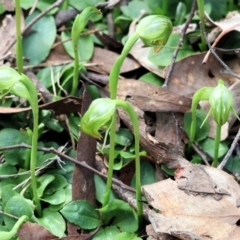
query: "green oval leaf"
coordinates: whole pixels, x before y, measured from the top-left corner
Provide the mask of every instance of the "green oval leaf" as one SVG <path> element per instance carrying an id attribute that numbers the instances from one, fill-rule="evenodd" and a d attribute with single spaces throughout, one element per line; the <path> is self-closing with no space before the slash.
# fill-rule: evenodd
<path id="1" fill-rule="evenodd" d="M 208 135 L 210 128 L 209 122 L 207 121 L 205 121 L 205 122 L 201 128 L 200 127 L 204 121 L 207 115 L 207 114 L 204 110 L 200 109 L 201 110 L 197 109 L 196 112 L 196 124 L 195 141 L 197 141 L 198 142 L 206 138 Z M 190 130 L 192 119 L 192 113 L 189 112 L 184 114 L 184 130 L 186 131 L 189 136 L 190 134 Z"/>
<path id="2" fill-rule="evenodd" d="M 78 200 L 70 203 L 65 206 L 61 211 L 63 215 L 68 221 L 77 225 L 84 229 L 93 229 L 99 226 L 100 223 L 99 214 L 89 202 L 84 200 Z"/>
<path id="3" fill-rule="evenodd" d="M 85 36 L 80 36 L 78 42 L 78 48 L 79 60 L 82 61 L 89 61 L 93 54 L 94 46 L 93 39 L 91 35 L 87 35 Z M 69 40 L 71 37 L 71 33 L 68 31 L 62 32 L 61 39 L 63 42 L 64 47 L 68 54 L 73 58 L 74 58 L 74 53 L 72 43 L 72 41 L 66 41 Z"/>
<path id="4" fill-rule="evenodd" d="M 42 18 L 33 25 L 31 29 L 33 32 L 27 36 L 23 38 L 23 48 L 24 56 L 28 58 L 29 58 L 29 63 L 28 61 L 27 65 L 35 65 L 40 63 L 46 59 L 48 55 L 55 40 L 56 34 L 56 27 L 54 19 L 52 16 L 43 16 Z M 35 11 L 34 13 L 26 18 L 26 24 L 30 22 L 33 19 L 40 13 L 39 11 Z"/>
<path id="5" fill-rule="evenodd" d="M 10 146 L 22 143 L 28 143 L 28 137 L 21 132 L 15 129 L 9 128 L 4 128 L 4 129 L 0 131 L 0 145 L 1 147 Z M 20 164 L 20 166 L 24 166 L 24 163 L 26 159 L 27 151 L 29 150 L 18 148 L 10 150 L 7 151 L 4 151 L 5 161 L 11 165 L 15 165 Z"/>
<path id="6" fill-rule="evenodd" d="M 205 152 L 206 151 L 210 156 L 214 157 L 214 150 L 215 140 L 213 139 L 208 138 L 202 142 L 199 143 L 199 144 Z M 218 154 L 218 158 L 222 157 L 228 150 L 228 147 L 226 143 L 224 142 L 220 142 L 219 147 Z"/>
<path id="7" fill-rule="evenodd" d="M 36 222 L 47 229 L 54 235 L 61 238 L 65 236 L 64 231 L 65 233 L 66 228 L 66 224 L 63 218 L 60 213 L 56 212 L 54 212 L 46 208 L 46 209 L 43 210 L 43 214 L 42 218 L 35 218 Z"/>

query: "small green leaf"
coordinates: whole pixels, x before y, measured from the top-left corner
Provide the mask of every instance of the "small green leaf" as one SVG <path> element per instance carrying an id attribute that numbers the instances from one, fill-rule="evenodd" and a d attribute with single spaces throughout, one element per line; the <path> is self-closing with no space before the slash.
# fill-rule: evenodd
<path id="1" fill-rule="evenodd" d="M 148 3 L 146 3 L 142 1 L 137 0 L 133 0 L 128 3 L 128 5 L 121 6 L 120 8 L 124 15 L 132 19 L 132 20 L 138 18 L 141 11 L 144 10 L 145 10 L 147 14 L 153 13 L 149 7 Z"/>
<path id="2" fill-rule="evenodd" d="M 84 200 L 78 200 L 72 202 L 68 204 L 60 211 L 67 220 L 72 223 L 79 226 L 84 229 L 93 229 L 98 227 L 100 223 L 99 214 L 89 202 Z"/>
<path id="3" fill-rule="evenodd" d="M 137 218 L 134 211 L 133 210 L 129 205 L 129 204 L 121 200 L 116 199 L 112 201 L 107 205 L 99 210 L 102 214 L 104 224 L 105 224 L 109 223 L 110 219 L 114 221 L 110 225 L 115 225 L 120 228 L 121 231 L 125 231 L 127 232 L 134 233 L 138 228 L 138 223 Z"/>
<path id="4" fill-rule="evenodd" d="M 116 132 L 115 138 L 115 142 L 120 145 L 123 146 L 127 146 L 131 144 L 133 140 L 133 136 L 131 132 L 128 129 L 124 128 L 120 128 L 118 132 Z"/>
<path id="5" fill-rule="evenodd" d="M 142 161 L 140 166 L 141 168 L 141 184 L 144 185 L 145 185 L 157 182 L 156 181 L 156 171 L 155 169 L 150 162 L 146 161 Z M 136 186 L 136 179 L 135 174 L 134 174 L 131 181 L 131 186 L 135 188 Z"/>
<path id="6" fill-rule="evenodd" d="M 93 39 L 91 35 L 88 35 L 84 36 L 79 36 L 78 43 L 78 48 L 79 60 L 82 61 L 86 61 L 90 60 L 93 54 L 94 46 Z M 72 41 L 65 41 L 68 40 L 70 37 L 71 39 L 71 33 L 68 31 L 66 31 L 61 33 L 61 38 L 63 42 L 63 45 L 68 54 L 73 58 L 74 58 L 74 53 L 72 43 Z"/>
<path id="7" fill-rule="evenodd" d="M 211 156 L 213 157 L 214 155 L 214 150 L 215 140 L 213 139 L 207 138 L 207 139 L 199 143 L 199 144 L 202 148 L 205 151 Z M 228 150 L 228 147 L 226 143 L 224 142 L 220 142 L 218 153 L 218 158 L 222 157 Z"/>
<path id="8" fill-rule="evenodd" d="M 45 60 L 49 54 L 49 53 L 54 42 L 56 37 L 56 27 L 54 19 L 52 16 L 43 16 L 31 27 L 32 33 L 27 36 L 26 35 L 23 39 L 23 48 L 24 56 L 28 58 L 29 58 L 29 63 L 28 61 L 27 65 L 33 65 L 38 64 Z M 35 11 L 35 12 L 26 18 L 26 23 L 28 23 L 38 15 L 41 13 L 39 11 Z"/>
<path id="9" fill-rule="evenodd" d="M 204 110 L 200 109 L 201 110 L 197 109 L 196 112 L 196 126 L 195 141 L 199 142 L 207 137 L 210 129 L 210 126 L 208 121 L 205 121 L 205 122 L 201 128 L 200 127 L 205 119 L 207 115 L 207 114 Z M 192 119 L 192 113 L 189 112 L 184 114 L 184 130 L 188 133 L 186 134 L 190 135 L 190 130 Z"/>
<path id="10" fill-rule="evenodd" d="M 57 79 L 59 75 L 59 73 L 63 67 L 61 66 L 58 66 L 54 67 L 46 67 L 38 71 L 37 76 L 40 82 L 47 88 L 48 88 L 53 85 L 52 84 L 57 82 Z M 53 76 L 53 80 L 52 78 Z"/>
<path id="11" fill-rule="evenodd" d="M 40 197 L 44 196 L 43 195 L 43 191 L 44 192 L 48 184 L 50 184 L 54 179 L 54 175 L 46 174 L 45 174 L 41 175 L 41 176 L 37 178 L 38 183 L 40 183 L 40 187 L 37 190 L 39 198 Z"/>
<path id="12" fill-rule="evenodd" d="M 163 79 L 156 75 L 151 72 L 149 72 L 145 74 L 140 77 L 139 80 L 149 83 L 159 86 L 162 86 L 164 82 Z"/>
<path id="13" fill-rule="evenodd" d="M 168 41 L 165 46 L 159 53 L 155 54 L 152 48 L 150 49 L 148 59 L 156 65 L 159 66 L 169 66 L 172 60 L 172 56 L 178 43 L 180 38 L 180 34 L 173 33 L 175 34 L 171 34 Z M 193 54 L 194 52 L 190 46 L 189 45 L 189 44 L 184 43 L 184 44 L 178 52 L 177 61 L 181 60 L 181 59 Z"/>
<path id="14" fill-rule="evenodd" d="M 54 235 L 60 238 L 64 237 L 65 235 L 64 233 L 66 229 L 66 225 L 65 221 L 60 213 L 56 212 L 54 212 L 46 208 L 46 209 L 43 210 L 43 216 L 40 218 L 35 218 L 35 221 L 40 225 L 44 227 L 48 230 Z"/>
<path id="15" fill-rule="evenodd" d="M 233 157 L 230 157 L 225 166 L 226 169 L 232 173 L 237 175 L 238 177 L 240 174 L 240 158 L 237 156 Z"/>
<path id="16" fill-rule="evenodd" d="M 18 217 L 25 215 L 29 217 L 29 219 L 32 217 L 33 213 L 33 205 L 30 205 L 28 201 L 27 201 L 20 195 L 15 195 L 7 202 L 4 208 L 4 212 L 11 214 Z M 6 226 L 10 229 L 13 227 L 17 220 L 12 218 L 5 215 L 4 216 L 4 221 Z"/>
<path id="17" fill-rule="evenodd" d="M 49 184 L 48 185 L 45 190 L 43 194 L 50 195 L 52 194 L 58 190 L 59 190 L 65 187 L 65 185 L 66 187 L 68 183 L 66 179 L 66 178 L 58 174 L 54 174 L 54 180 Z"/>
<path id="18" fill-rule="evenodd" d="M 58 205 L 64 203 L 66 199 L 65 192 L 65 190 L 63 189 L 61 189 L 57 191 L 51 195 L 45 195 L 45 193 L 43 193 L 43 197 L 42 195 L 41 200 L 50 204 L 54 205 Z"/>
<path id="19" fill-rule="evenodd" d="M 110 227 L 101 228 L 98 233 L 94 236 L 93 240 L 113 240 L 115 236 L 117 236 L 119 233 L 119 229 L 115 226 L 108 226 Z"/>
<path id="20" fill-rule="evenodd" d="M 132 240 L 141 240 L 143 239 L 139 237 L 134 233 L 133 233 L 124 232 L 119 234 L 113 239 L 116 240 L 127 240 L 125 239 Z"/>
<path id="21" fill-rule="evenodd" d="M 174 176 L 175 170 L 176 169 L 171 169 L 166 166 L 165 164 L 161 164 L 161 169 L 170 176 Z"/>
<path id="22" fill-rule="evenodd" d="M 99 176 L 95 174 L 94 175 L 94 179 L 96 194 L 96 198 L 99 202 L 103 204 L 103 196 L 106 190 L 106 182 Z M 115 198 L 116 200 L 116 197 L 112 191 L 111 190 L 110 197 L 110 201 L 114 200 Z"/>
<path id="23" fill-rule="evenodd" d="M 17 172 L 17 171 L 16 167 L 9 164 L 5 162 L 5 163 L 0 164 L 0 176 L 5 175 L 9 175 L 18 173 Z"/>
<path id="24" fill-rule="evenodd" d="M 19 131 L 15 129 L 9 128 L 5 128 L 0 131 L 0 145 L 1 147 L 10 146 L 23 143 L 28 143 L 28 136 Z M 16 165 L 18 164 L 23 167 L 24 165 L 25 159 L 26 161 L 27 150 L 22 148 L 15 148 L 17 149 L 7 150 L 9 151 L 4 151 L 5 160 L 8 164 L 12 165 Z"/>

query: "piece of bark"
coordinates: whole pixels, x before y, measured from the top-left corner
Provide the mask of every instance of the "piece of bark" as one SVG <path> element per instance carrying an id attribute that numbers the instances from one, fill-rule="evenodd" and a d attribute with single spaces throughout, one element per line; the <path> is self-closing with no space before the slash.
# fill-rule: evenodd
<path id="1" fill-rule="evenodd" d="M 95 205 L 95 193 L 94 176 L 93 172 L 87 171 L 83 168 L 75 164 L 72 180 L 72 201 L 79 200 L 86 200 Z M 82 131 L 78 141 L 77 148 L 77 160 L 81 162 L 86 162 L 89 166 L 94 167 L 95 160 L 96 144 L 96 139 L 88 135 L 83 132 Z M 85 87 L 85 90 L 81 113 L 82 117 L 87 110 L 91 102 L 91 97 L 89 93 Z M 69 236 L 77 234 L 78 227 L 72 224 L 68 224 L 68 230 Z"/>

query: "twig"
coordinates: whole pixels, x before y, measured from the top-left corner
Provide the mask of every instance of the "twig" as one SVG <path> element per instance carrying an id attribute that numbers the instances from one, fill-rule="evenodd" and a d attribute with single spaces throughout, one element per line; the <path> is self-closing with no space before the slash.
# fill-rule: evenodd
<path id="1" fill-rule="evenodd" d="M 221 59 L 216 53 L 215 51 L 215 47 L 214 50 L 211 45 L 207 39 L 206 33 L 204 32 L 203 31 L 203 35 L 206 40 L 207 44 L 209 48 L 209 50 L 213 55 L 220 63 L 226 70 L 228 74 L 238 79 L 240 79 L 240 76 L 234 73 Z"/>
<path id="2" fill-rule="evenodd" d="M 53 148 L 50 148 L 38 147 L 38 151 L 41 151 L 49 153 L 54 153 L 59 156 L 59 157 L 64 158 L 70 161 L 87 169 L 93 172 L 106 179 L 107 179 L 107 175 L 104 174 L 98 171 L 94 168 L 90 166 L 84 161 L 82 161 L 80 162 L 73 158 L 64 154 L 65 153 L 60 152 L 57 150 Z M 31 149 L 31 146 L 27 144 L 23 143 L 19 144 L 0 148 L 0 152 L 13 149 L 20 148 L 27 148 Z M 135 189 L 132 188 L 126 185 L 120 181 L 114 178 L 111 180 L 120 187 L 125 190 L 127 190 L 135 193 Z"/>
<path id="3" fill-rule="evenodd" d="M 42 12 L 35 18 L 30 22 L 28 24 L 24 29 L 24 30 L 21 31 L 21 34 L 24 35 L 32 26 L 34 24 L 41 18 L 49 12 L 56 7 L 57 7 L 62 4 L 62 2 L 65 0 L 59 0 L 57 1 L 46 9 L 46 10 Z M 3 54 L 4 55 L 13 47 L 16 42 L 16 39 L 14 39 L 9 46 L 5 51 Z"/>
<path id="4" fill-rule="evenodd" d="M 209 162 L 208 161 L 208 157 L 207 155 L 195 141 L 192 145 L 193 149 L 197 152 L 202 159 L 204 163 L 208 166 L 210 166 Z"/>
<path id="5" fill-rule="evenodd" d="M 29 13 L 29 15 L 33 15 L 32 14 L 35 10 L 38 4 L 38 1 L 40 0 L 35 0 L 35 1 Z"/>
<path id="6" fill-rule="evenodd" d="M 167 87 L 168 85 L 169 79 L 174 67 L 174 65 L 176 61 L 177 56 L 180 49 L 183 44 L 183 40 L 186 33 L 188 27 L 192 19 L 193 18 L 197 3 L 197 0 L 194 0 L 192 6 L 190 13 L 186 22 L 181 32 L 181 35 L 177 46 L 175 51 L 174 52 L 172 59 L 172 61 L 168 69 L 164 84 L 163 85 L 162 87 Z"/>
<path id="7" fill-rule="evenodd" d="M 232 153 L 236 146 L 240 137 L 240 127 L 238 131 L 238 132 L 233 142 L 232 143 L 230 148 L 222 161 L 217 168 L 219 169 L 223 169 L 223 168 L 226 164 L 228 160 L 232 154 Z"/>

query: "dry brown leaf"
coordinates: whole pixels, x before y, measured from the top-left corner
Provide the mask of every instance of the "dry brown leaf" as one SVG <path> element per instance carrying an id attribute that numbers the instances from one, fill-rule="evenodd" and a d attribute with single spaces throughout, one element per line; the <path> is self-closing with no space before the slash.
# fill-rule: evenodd
<path id="1" fill-rule="evenodd" d="M 124 80 L 120 80 L 118 84 L 118 94 L 119 98 L 126 100 L 139 108 L 144 111 L 159 112 L 185 112 L 190 110 L 191 104 L 191 99 L 184 96 L 173 93 L 167 89 L 151 84 L 142 81 L 126 79 Z"/>
<path id="2" fill-rule="evenodd" d="M 203 87 L 213 87 L 217 86 L 219 79 L 223 79 L 227 87 L 232 84 L 226 74 L 222 74 L 223 69 L 224 70 L 218 60 L 216 60 L 211 54 L 209 58 L 208 64 L 202 64 L 202 60 L 205 54 L 204 52 L 199 54 L 192 55 L 181 60 L 175 63 L 175 65 L 169 81 L 168 88 L 171 91 L 177 94 L 181 93 L 181 95 L 191 97 L 198 90 Z M 165 73 L 168 71 L 168 67 L 164 69 Z"/>
<path id="3" fill-rule="evenodd" d="M 15 21 L 15 17 L 11 16 L 13 15 L 6 14 L 2 22 L 2 24 L 0 30 L 0 36 L 1 40 L 0 45 L 0 57 L 2 57 L 5 53 L 6 49 L 8 49 L 11 43 L 15 38 L 16 32 Z M 11 52 L 14 52 L 14 46 L 11 50 Z"/>
<path id="4" fill-rule="evenodd" d="M 24 223 L 19 230 L 17 236 L 18 236 L 20 240 L 50 240 L 56 237 L 50 233 L 47 229 L 35 223 L 27 222 L 28 223 Z"/>
<path id="5" fill-rule="evenodd" d="M 82 100 L 82 98 L 69 96 L 70 97 L 63 98 L 57 101 L 44 104 L 40 105 L 39 108 L 41 109 L 50 110 L 54 111 L 55 115 L 65 114 L 77 112 L 80 112 L 81 108 Z M 0 107 L 0 113 L 3 114 L 8 114 L 22 112 L 31 110 L 31 108 L 30 107 L 26 108 L 18 108 L 4 107 Z"/>
<path id="6" fill-rule="evenodd" d="M 5 10 L 6 8 L 6 10 L 12 12 L 10 11 L 14 11 L 15 7 L 14 0 L 0 0 L 0 2 L 3 6 Z"/>
<path id="7" fill-rule="evenodd" d="M 50 65 L 58 65 L 65 64 L 71 62 L 73 62 L 73 59 L 69 56 L 64 48 L 62 43 L 60 44 L 56 43 L 57 45 L 53 48 L 45 61 L 45 63 L 49 64 Z"/>
<path id="8" fill-rule="evenodd" d="M 193 195 L 189 195 L 185 192 L 179 189 L 178 182 L 170 179 L 149 185 L 143 186 L 143 191 L 146 198 L 151 205 L 160 212 L 159 214 L 153 211 L 149 211 L 149 219 L 157 233 L 169 233 L 182 239 L 202 239 L 206 240 L 213 239 L 221 240 L 232 239 L 239 239 L 240 233 L 240 229 L 236 224 L 240 217 L 240 210 L 237 206 L 237 202 L 240 197 L 240 190 L 239 186 L 232 176 L 221 170 L 205 166 L 201 166 L 206 173 L 199 180 L 195 170 L 192 174 L 194 175 L 189 180 L 191 182 L 195 175 L 196 180 L 194 184 L 200 184 L 204 177 L 205 184 L 201 186 L 201 191 L 205 193 L 217 189 L 222 194 L 222 200 L 216 201 L 212 196 L 212 194 L 208 194 L 203 197 L 199 194 L 195 196 Z M 185 170 L 190 172 L 192 167 L 189 163 Z M 189 177 L 189 175 L 179 174 L 183 177 Z M 217 187 L 209 188 L 214 183 Z M 226 190 L 229 194 L 228 196 L 223 190 Z M 205 185 L 207 190 L 203 190 Z"/>
<path id="9" fill-rule="evenodd" d="M 226 18 L 220 21 L 216 22 L 212 21 L 208 15 L 208 17 L 215 26 L 219 27 L 222 31 L 218 36 L 212 45 L 213 49 L 221 39 L 224 36 L 228 33 L 234 30 L 239 31 L 240 31 L 240 14 L 236 11 L 232 12 L 229 12 L 226 17 Z M 203 63 L 206 63 L 210 54 L 210 52 L 209 50 L 203 60 Z"/>
<path id="10" fill-rule="evenodd" d="M 100 64 L 99 65 L 98 69 L 98 73 L 105 74 L 110 72 L 115 61 L 119 55 L 113 52 L 106 49 L 95 47 L 93 56 L 91 60 L 91 62 Z M 138 69 L 140 66 L 137 61 L 134 60 L 129 58 L 126 58 L 124 61 L 123 65 L 122 65 L 120 73 L 128 72 L 134 70 Z"/>

